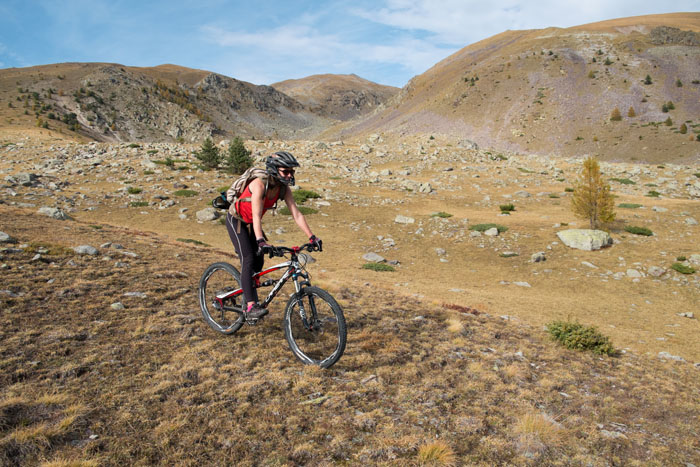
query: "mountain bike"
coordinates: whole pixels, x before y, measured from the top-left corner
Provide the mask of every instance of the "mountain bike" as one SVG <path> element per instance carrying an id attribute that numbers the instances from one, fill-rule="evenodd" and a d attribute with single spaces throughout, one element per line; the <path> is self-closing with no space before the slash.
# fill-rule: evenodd
<path id="1" fill-rule="evenodd" d="M 335 299 L 326 291 L 311 285 L 309 274 L 304 270 L 308 258 L 302 251 L 314 251 L 314 246 L 308 243 L 298 247 L 271 246 L 270 257 L 291 255 L 289 260 L 266 269 L 253 275 L 255 288 L 273 287 L 260 306 L 267 307 L 290 278 L 293 282 L 295 290 L 285 306 L 283 322 L 286 340 L 295 356 L 304 363 L 317 365 L 323 368 L 328 368 L 337 362 L 344 352 L 347 334 L 345 319 L 342 309 Z M 206 323 L 217 332 L 228 335 L 235 333 L 245 324 L 254 325 L 260 320 L 246 319 L 244 312 L 246 304 L 241 286 L 239 271 L 229 263 L 217 262 L 207 267 L 199 282 L 198 294 L 201 310 Z M 266 275 L 279 270 L 285 270 L 279 280 L 263 279 Z"/>

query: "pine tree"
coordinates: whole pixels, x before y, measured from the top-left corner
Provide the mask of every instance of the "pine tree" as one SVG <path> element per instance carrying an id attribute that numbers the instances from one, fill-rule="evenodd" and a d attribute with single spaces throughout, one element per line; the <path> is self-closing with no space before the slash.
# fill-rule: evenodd
<path id="1" fill-rule="evenodd" d="M 627 114 L 629 118 L 630 117 L 631 118 L 636 116 L 636 113 L 633 107 L 631 106 L 630 106 Z"/>
<path id="2" fill-rule="evenodd" d="M 611 113 L 610 120 L 613 121 L 618 121 L 622 120 L 622 117 L 620 111 L 616 106 Z"/>
<path id="3" fill-rule="evenodd" d="M 592 157 L 588 157 L 583 164 L 583 170 L 579 180 L 575 186 L 572 201 L 572 210 L 577 217 L 589 220 L 591 230 L 595 229 L 611 222 L 615 219 L 614 207 L 614 200 L 610 191 L 610 186 L 602 180 L 599 164 L 596 158 Z"/>
<path id="4" fill-rule="evenodd" d="M 687 132 L 687 126 L 685 123 L 681 124 L 679 131 L 681 134 L 686 134 Z"/>
<path id="5" fill-rule="evenodd" d="M 253 165 L 253 161 L 251 157 L 251 151 L 246 148 L 241 138 L 239 137 L 235 137 L 228 147 L 228 154 L 224 164 L 229 172 L 239 174 L 241 174 Z"/>
<path id="6" fill-rule="evenodd" d="M 201 147 L 201 150 L 195 154 L 196 158 L 202 161 L 203 165 L 208 168 L 217 168 L 221 161 L 221 156 L 219 150 L 219 148 L 214 145 L 210 137 L 206 138 Z"/>

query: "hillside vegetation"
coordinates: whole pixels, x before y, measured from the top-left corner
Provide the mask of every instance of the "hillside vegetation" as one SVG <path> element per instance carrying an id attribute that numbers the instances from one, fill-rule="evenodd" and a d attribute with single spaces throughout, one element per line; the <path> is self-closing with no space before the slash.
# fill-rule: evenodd
<path id="1" fill-rule="evenodd" d="M 382 288 L 350 286 L 331 289 L 345 309 L 349 327 L 347 354 L 329 371 L 300 365 L 285 345 L 278 306 L 259 327 L 246 327 L 230 338 L 213 333 L 200 318 L 196 298 L 196 281 L 207 263 L 231 258 L 223 252 L 176 242 L 157 235 L 106 225 L 44 219 L 24 210 L 0 205 L 0 215 L 13 223 L 2 227 L 19 243 L 4 252 L 1 341 L 0 455 L 3 465 L 25 465 L 48 461 L 57 466 L 81 460 L 86 465 L 149 464 L 245 464 L 282 465 L 374 464 L 405 465 L 425 460 L 430 447 L 441 447 L 443 454 L 437 463 L 489 465 L 506 463 L 540 465 L 660 463 L 665 465 L 696 462 L 700 455 L 697 429 L 699 386 L 696 369 L 684 363 L 656 361 L 632 354 L 603 358 L 560 348 L 537 329 L 450 303 L 438 304 L 395 294 Z M 83 244 L 97 246 L 98 255 L 78 255 L 71 248 Z M 321 253 L 311 271 L 324 267 Z"/>

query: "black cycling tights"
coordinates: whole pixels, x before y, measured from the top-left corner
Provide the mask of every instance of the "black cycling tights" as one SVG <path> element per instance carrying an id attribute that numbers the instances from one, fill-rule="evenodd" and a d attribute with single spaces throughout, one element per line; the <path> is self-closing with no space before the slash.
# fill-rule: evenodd
<path id="1" fill-rule="evenodd" d="M 258 302 L 258 295 L 252 278 L 253 274 L 262 270 L 264 259 L 264 255 L 257 255 L 257 243 L 252 226 L 237 219 L 227 212 L 226 221 L 226 226 L 235 249 L 241 261 L 241 284 L 246 302 Z"/>

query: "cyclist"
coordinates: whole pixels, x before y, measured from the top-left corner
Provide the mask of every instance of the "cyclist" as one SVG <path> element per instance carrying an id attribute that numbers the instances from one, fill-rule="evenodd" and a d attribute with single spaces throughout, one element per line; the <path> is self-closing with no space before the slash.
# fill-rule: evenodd
<path id="1" fill-rule="evenodd" d="M 241 261 L 241 284 L 247 305 L 246 318 L 259 318 L 267 314 L 268 310 L 259 305 L 257 292 L 253 282 L 253 274 L 262 270 L 264 254 L 272 250 L 272 246 L 268 245 L 261 224 L 262 217 L 267 210 L 274 207 L 280 197 L 284 200 L 299 228 L 309 237 L 309 241 L 316 248 L 321 249 L 322 241 L 313 234 L 303 215 L 298 208 L 289 187 L 295 184 L 295 168 L 300 165 L 290 152 L 281 151 L 268 156 L 266 160 L 267 179 L 254 178 L 245 189 L 236 203 L 232 205 L 226 217 L 226 226 L 235 249 Z"/>

